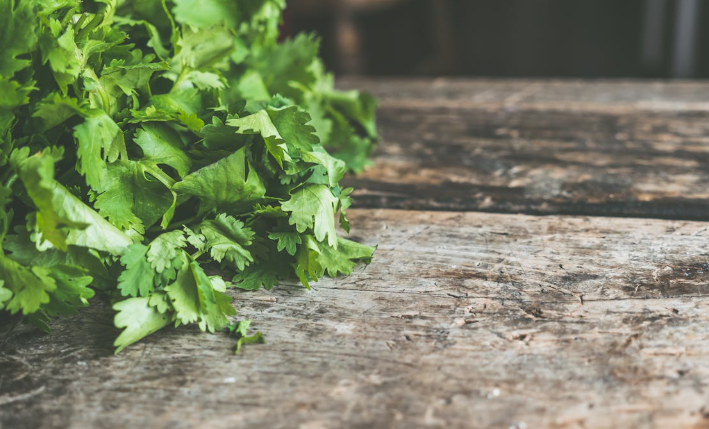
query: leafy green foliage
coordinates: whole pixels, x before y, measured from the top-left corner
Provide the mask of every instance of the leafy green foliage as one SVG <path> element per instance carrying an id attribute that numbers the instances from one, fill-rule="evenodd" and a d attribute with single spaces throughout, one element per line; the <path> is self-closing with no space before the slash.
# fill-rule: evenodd
<path id="1" fill-rule="evenodd" d="M 122 0 L 78 1 L 0 0 L 0 311 L 21 315 L 26 321 L 48 332 L 51 317 L 76 314 L 99 290 L 113 300 L 115 326 L 123 330 L 115 341 L 116 352 L 168 325 L 195 324 L 209 333 L 225 329 L 236 312 L 226 289 L 234 287 L 244 290 L 272 289 L 281 280 L 297 277 L 305 287 L 325 275 L 350 274 L 358 262 L 369 262 L 375 249 L 338 236 L 336 221 L 349 232 L 346 216 L 351 190 L 338 186 L 346 171 L 361 171 L 376 139 L 374 99 L 364 93 L 338 91 L 317 57 L 319 40 L 306 34 L 279 43 L 277 32 L 285 0 Z M 264 340 L 260 333 L 248 336 L 249 320 L 229 326 L 240 345 Z"/>

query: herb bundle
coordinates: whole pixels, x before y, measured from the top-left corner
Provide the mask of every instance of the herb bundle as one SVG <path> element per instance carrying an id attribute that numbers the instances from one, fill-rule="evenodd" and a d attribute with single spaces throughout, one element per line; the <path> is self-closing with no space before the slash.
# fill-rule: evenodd
<path id="1" fill-rule="evenodd" d="M 305 34 L 282 42 L 278 40 L 278 27 L 285 0 L 0 0 L 0 308 L 48 332 L 50 317 L 76 314 L 98 290 L 112 298 L 116 327 L 123 329 L 115 342 L 116 352 L 167 325 L 198 324 L 203 331 L 222 331 L 236 312 L 225 289 L 234 286 L 246 290 L 270 289 L 281 280 L 296 276 L 305 287 L 324 275 L 350 274 L 357 261 L 370 261 L 374 249 L 337 236 L 336 223 L 349 232 L 346 216 L 351 191 L 337 185 L 346 172 L 364 169 L 376 138 L 374 99 L 364 93 L 336 91 L 317 56 L 318 40 Z M 231 329 L 246 339 L 247 321 Z"/>

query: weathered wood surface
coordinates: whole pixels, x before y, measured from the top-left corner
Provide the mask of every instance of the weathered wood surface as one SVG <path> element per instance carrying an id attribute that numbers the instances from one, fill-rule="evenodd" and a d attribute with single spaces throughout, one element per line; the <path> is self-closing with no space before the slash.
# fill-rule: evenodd
<path id="1" fill-rule="evenodd" d="M 374 262 L 349 277 L 323 281 L 310 293 L 295 285 L 283 285 L 272 292 L 234 293 L 242 316 L 250 317 L 267 338 L 269 344 L 246 347 L 238 358 L 228 355 L 234 341 L 223 335 L 205 335 L 194 329 L 165 330 L 113 357 L 110 313 L 99 305 L 77 317 L 56 322 L 50 337 L 22 327 L 11 333 L 0 356 L 0 427 L 4 428 L 300 428 L 667 428 L 709 428 L 707 384 L 709 380 L 709 275 L 708 224 L 683 221 L 376 210 L 353 210 L 351 216 L 358 241 L 381 244 Z"/>
<path id="2" fill-rule="evenodd" d="M 348 179 L 347 184 L 356 188 L 357 207 L 450 210 L 465 211 L 470 210 L 509 213 L 625 216 L 697 220 L 709 220 L 709 85 L 698 83 L 572 82 L 456 80 L 432 81 L 342 81 L 342 87 L 359 87 L 370 91 L 380 98 L 380 128 L 383 140 L 376 154 L 374 167 L 359 176 Z"/>
<path id="3" fill-rule="evenodd" d="M 709 227 L 709 214 L 709 84 L 685 83 L 492 81 L 479 80 L 391 81 L 348 81 L 340 85 L 368 89 L 381 98 L 380 126 L 384 139 L 375 157 L 375 167 L 347 182 L 359 188 L 352 217 L 354 238 L 380 247 L 372 264 L 347 277 L 321 281 L 311 293 L 294 284 L 255 293 L 232 292 L 240 310 L 266 336 L 268 344 L 245 347 L 239 357 L 230 356 L 233 340 L 224 335 L 206 335 L 193 328 L 166 329 L 114 356 L 111 344 L 116 335 L 107 304 L 99 299 L 78 317 L 55 321 L 50 337 L 25 327 L 0 329 L 0 374 L 0 429 L 17 428 L 331 428 L 652 428 L 709 429 Z M 554 215 L 541 217 L 484 212 Z M 395 207 L 428 211 L 396 211 Z"/>

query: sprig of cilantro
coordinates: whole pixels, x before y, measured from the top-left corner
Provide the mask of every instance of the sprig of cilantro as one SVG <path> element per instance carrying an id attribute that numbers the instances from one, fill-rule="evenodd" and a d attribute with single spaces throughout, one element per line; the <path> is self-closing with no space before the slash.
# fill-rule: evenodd
<path id="1" fill-rule="evenodd" d="M 338 185 L 346 171 L 362 171 L 376 139 L 375 100 L 365 93 L 337 91 L 317 57 L 318 39 L 304 34 L 280 43 L 278 31 L 284 0 L 0 0 L 0 311 L 18 315 L 47 332 L 51 317 L 75 314 L 98 291 L 112 298 L 116 327 L 123 329 L 115 342 L 116 352 L 168 325 L 196 324 L 206 332 L 225 330 L 236 313 L 226 288 L 270 289 L 281 280 L 297 276 L 305 287 L 324 275 L 350 274 L 357 261 L 369 262 L 375 249 L 338 237 L 336 221 L 349 232 L 346 214 L 351 190 Z M 248 320 L 230 327 L 240 344 L 261 341 L 261 335 L 247 336 Z"/>

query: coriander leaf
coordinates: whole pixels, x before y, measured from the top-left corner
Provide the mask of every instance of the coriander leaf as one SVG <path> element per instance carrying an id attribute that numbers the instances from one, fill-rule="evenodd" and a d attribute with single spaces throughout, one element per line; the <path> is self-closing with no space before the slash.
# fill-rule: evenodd
<path id="1" fill-rule="evenodd" d="M 278 94 L 298 100 L 302 92 L 292 82 L 297 82 L 299 86 L 309 87 L 315 84 L 316 76 L 311 67 L 315 61 L 319 48 L 319 42 L 314 36 L 301 34 L 281 44 L 269 45 L 248 60 L 248 64 L 260 73 L 264 78 L 265 84 L 271 94 Z"/>
<path id="2" fill-rule="evenodd" d="M 351 274 L 358 261 L 362 261 L 369 263 L 376 248 L 364 245 L 339 237 L 337 250 L 324 244 L 319 246 L 319 254 L 317 255 L 318 263 L 327 270 L 328 275 L 334 278 L 340 273 L 347 275 Z"/>
<path id="3" fill-rule="evenodd" d="M 269 109 L 268 112 L 271 120 L 278 132 L 290 147 L 289 150 L 296 153 L 312 150 L 312 146 L 319 143 L 319 139 L 315 133 L 315 128 L 310 125 L 306 125 L 312 120 L 308 113 L 303 111 L 296 106 L 292 106 L 279 109 Z"/>
<path id="4" fill-rule="evenodd" d="M 263 110 L 245 117 L 237 119 L 231 119 L 227 121 L 228 125 L 239 128 L 238 132 L 242 134 L 260 134 L 262 137 L 268 150 L 282 168 L 283 162 L 291 160 L 286 143 L 279 133 L 270 116 L 266 110 Z"/>
<path id="5" fill-rule="evenodd" d="M 248 267 L 244 270 L 236 274 L 233 280 L 239 289 L 248 290 L 258 290 L 262 288 L 269 290 L 278 283 L 279 279 L 275 268 L 265 264 L 259 264 L 259 265 Z"/>
<path id="6" fill-rule="evenodd" d="M 182 230 L 175 230 L 160 235 L 151 242 L 147 254 L 147 259 L 153 269 L 158 273 L 162 273 L 164 270 L 172 265 L 172 261 L 181 253 L 181 249 L 188 245 Z"/>
<path id="7" fill-rule="evenodd" d="M 199 294 L 192 268 L 189 263 L 184 263 L 178 272 L 175 281 L 165 288 L 168 295 L 172 302 L 173 307 L 176 313 L 176 322 L 183 324 L 187 324 L 197 322 L 200 317 L 200 301 Z"/>
<path id="8" fill-rule="evenodd" d="M 191 160 L 182 149 L 182 144 L 179 134 L 171 128 L 161 124 L 143 124 L 141 129 L 136 132 L 135 142 L 143 151 L 143 160 L 154 164 L 167 165 L 175 169 L 180 177 L 184 177 L 189 171 L 191 166 Z"/>
<path id="9" fill-rule="evenodd" d="M 174 185 L 173 189 L 181 194 L 196 197 L 201 200 L 204 211 L 214 208 L 228 208 L 235 205 L 256 202 L 265 196 L 265 187 L 255 170 L 245 158 L 245 149 L 241 149 L 225 158 L 191 173 L 182 180 Z"/>
<path id="10" fill-rule="evenodd" d="M 248 334 L 248 330 L 251 324 L 251 320 L 243 320 L 231 325 L 228 328 L 231 334 L 238 339 L 234 354 L 238 354 L 243 344 L 265 343 L 265 340 L 263 336 L 259 331 L 250 336 Z"/>
<path id="11" fill-rule="evenodd" d="M 197 262 L 193 261 L 189 265 L 198 289 L 199 302 L 200 306 L 200 315 L 199 326 L 204 331 L 214 332 L 223 329 L 228 323 L 227 316 L 236 314 L 236 312 L 230 304 L 231 298 L 226 295 L 222 292 L 214 288 L 210 279 L 204 272 Z"/>
<path id="12" fill-rule="evenodd" d="M 31 61 L 27 58 L 17 58 L 32 51 L 37 41 L 36 26 L 36 17 L 33 2 L 5 0 L 0 3 L 0 76 L 11 78 L 16 72 L 29 66 Z"/>
<path id="13" fill-rule="evenodd" d="M 106 218 L 115 226 L 123 231 L 130 230 L 134 231 L 139 235 L 144 234 L 144 225 L 142 219 L 134 213 L 137 194 L 135 181 L 139 179 L 136 177 L 135 170 L 131 164 L 120 164 L 109 165 L 106 171 L 106 176 L 101 185 L 100 192 L 94 204 L 100 215 Z"/>
<path id="14" fill-rule="evenodd" d="M 234 38 L 227 29 L 221 26 L 214 26 L 211 28 L 197 31 L 188 27 L 183 27 L 180 38 L 177 43 L 177 55 L 170 60 L 171 70 L 175 73 L 179 73 L 185 66 L 195 70 L 208 69 L 224 61 L 234 51 L 235 47 Z"/>
<path id="15" fill-rule="evenodd" d="M 148 261 L 146 256 L 150 247 L 140 244 L 133 244 L 128 246 L 120 259 L 121 263 L 125 266 L 125 270 L 121 273 L 118 279 L 118 287 L 121 291 L 121 295 L 134 297 L 139 296 L 148 296 L 154 289 L 154 280 L 155 272 Z"/>
<path id="16" fill-rule="evenodd" d="M 310 289 L 309 281 L 316 281 L 324 275 L 325 268 L 319 263 L 320 247 L 316 241 L 312 236 L 308 235 L 304 237 L 304 243 L 299 246 L 296 255 L 296 262 L 295 264 L 297 276 L 305 288 Z"/>
<path id="17" fill-rule="evenodd" d="M 42 124 L 41 129 L 44 130 L 50 129 L 58 125 L 63 123 L 70 118 L 78 114 L 83 115 L 84 111 L 79 105 L 77 99 L 70 97 L 64 97 L 55 92 L 49 95 L 36 105 L 36 109 L 32 116 L 40 119 Z"/>
<path id="18" fill-rule="evenodd" d="M 302 243 L 302 241 L 299 234 L 295 232 L 273 232 L 268 235 L 268 237 L 273 240 L 277 240 L 278 242 L 277 250 L 279 251 L 286 250 L 287 253 L 291 255 L 295 255 L 296 251 L 296 245 Z"/>
<path id="19" fill-rule="evenodd" d="M 310 185 L 297 190 L 292 193 L 290 199 L 282 204 L 282 209 L 287 212 L 291 212 L 289 223 L 296 226 L 298 232 L 304 232 L 308 229 L 313 229 L 316 238 L 320 241 L 327 239 L 328 244 L 337 249 L 337 238 L 335 226 L 335 210 L 338 199 L 333 196 L 329 188 L 323 185 Z"/>
<path id="20" fill-rule="evenodd" d="M 173 10 L 176 21 L 186 24 L 195 29 L 208 29 L 222 23 L 226 23 L 231 28 L 237 28 L 239 23 L 238 2 L 231 0 L 176 0 Z"/>
<path id="21" fill-rule="evenodd" d="M 149 305 L 157 310 L 160 314 L 164 314 L 173 309 L 171 304 L 169 298 L 166 293 L 162 292 L 156 292 L 151 294 L 149 298 Z"/>
<path id="22" fill-rule="evenodd" d="M 37 227 L 43 238 L 47 240 L 60 250 L 66 251 L 68 245 L 72 245 L 91 248 L 117 255 L 133 242 L 129 237 L 111 224 L 56 181 L 53 177 L 54 173 L 55 154 L 46 152 L 34 155 L 20 161 L 21 155 L 16 156 L 13 162 L 28 193 L 38 210 L 37 217 Z"/>
<path id="23" fill-rule="evenodd" d="M 347 167 L 345 162 L 330 155 L 323 149 L 316 147 L 316 150 L 312 152 L 306 152 L 302 154 L 302 160 L 306 162 L 318 164 L 323 166 L 327 172 L 329 187 L 334 187 L 338 186 L 338 182 L 342 179 L 347 171 Z"/>
<path id="24" fill-rule="evenodd" d="M 0 280 L 0 310 L 4 309 L 5 305 L 6 302 L 9 301 L 12 296 L 13 295 L 11 290 L 7 288 L 4 287 L 4 280 Z"/>
<path id="25" fill-rule="evenodd" d="M 88 306 L 88 300 L 94 296 L 94 291 L 88 287 L 93 282 L 93 278 L 88 274 L 88 270 L 78 266 L 62 265 L 51 266 L 49 275 L 55 280 L 57 288 L 50 293 L 50 303 L 42 308 L 50 317 L 55 315 L 68 316 L 78 314 L 78 308 Z"/>
<path id="26" fill-rule="evenodd" d="M 137 298 L 130 298 L 119 302 L 113 305 L 113 309 L 118 312 L 113 320 L 116 327 L 124 329 L 114 342 L 115 351 L 116 355 L 126 347 L 159 330 L 169 323 L 171 317 L 169 313 L 161 314 L 157 309 L 149 304 L 150 298 L 146 297 L 141 297 Z"/>
<path id="27" fill-rule="evenodd" d="M 217 74 L 209 72 L 191 71 L 187 76 L 187 80 L 192 83 L 201 90 L 213 88 L 218 89 L 224 88 L 225 85 L 221 77 Z"/>
<path id="28" fill-rule="evenodd" d="M 2 76 L 0 76 L 0 93 L 4 94 L 0 99 L 0 113 L 9 118 L 11 123 L 13 115 L 2 112 L 4 111 L 8 111 L 28 103 L 30 93 L 37 88 L 33 87 L 34 81 L 23 84 Z"/>
<path id="29" fill-rule="evenodd" d="M 253 257 L 250 252 L 245 248 L 251 245 L 255 234 L 252 230 L 244 226 L 244 223 L 232 217 L 225 214 L 221 214 L 214 220 L 206 220 L 200 224 L 199 230 L 206 240 L 206 247 L 208 248 L 213 259 L 218 262 L 225 260 L 229 262 L 240 270 L 254 261 Z"/>
<path id="30" fill-rule="evenodd" d="M 39 44 L 42 54 L 42 58 L 44 65 L 48 62 L 62 93 L 67 94 L 67 86 L 73 82 L 79 75 L 82 70 L 84 61 L 83 56 L 76 44 L 74 38 L 74 29 L 69 25 L 65 30 L 57 19 L 50 18 L 48 27 L 40 39 Z"/>
<path id="31" fill-rule="evenodd" d="M 77 141 L 77 156 L 79 160 L 79 172 L 85 176 L 87 184 L 95 189 L 99 189 L 103 181 L 106 180 L 107 168 L 106 162 L 115 162 L 120 156 L 127 157 L 123 133 L 116 123 L 104 112 L 100 110 L 91 110 L 86 113 L 85 121 L 74 128 L 74 135 Z"/>
<path id="32" fill-rule="evenodd" d="M 24 315 L 31 314 L 39 310 L 42 305 L 48 303 L 50 299 L 49 293 L 56 289 L 56 282 L 50 277 L 48 269 L 40 266 L 30 267 L 25 267 L 10 259 L 0 254 L 0 278 L 7 282 L 7 287 L 12 293 L 12 297 L 6 305 L 6 309 L 13 314 L 20 312 Z M 8 292 L 4 292 L 5 297 Z"/>
<path id="33" fill-rule="evenodd" d="M 165 94 L 154 95 L 150 99 L 148 106 L 156 109 L 161 112 L 167 112 L 176 115 L 182 114 L 185 118 L 189 118 L 193 114 L 196 119 L 196 114 L 200 112 L 204 109 L 204 95 L 196 88 L 184 88 L 177 91 Z"/>

